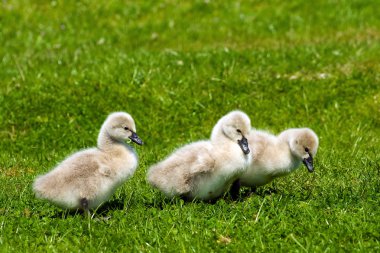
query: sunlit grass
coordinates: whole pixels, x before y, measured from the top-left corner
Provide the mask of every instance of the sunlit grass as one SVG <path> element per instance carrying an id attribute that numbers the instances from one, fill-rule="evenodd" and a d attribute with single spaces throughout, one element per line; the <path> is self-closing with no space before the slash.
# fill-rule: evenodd
<path id="1" fill-rule="evenodd" d="M 349 251 L 375 252 L 380 250 L 380 213 L 379 209 L 380 147 L 380 21 L 377 14 L 378 2 L 364 1 L 290 1 L 128 1 L 123 3 L 116 1 L 3 1 L 0 5 L 0 247 L 3 252 L 64 251 L 107 252 L 111 251 L 198 252 L 226 251 L 231 252 L 291 252 Z M 258 194 L 233 202 L 227 196 L 213 205 L 199 202 L 186 203 L 179 199 L 168 200 L 145 182 L 146 169 L 182 144 L 209 137 L 212 127 L 222 115 L 233 109 L 241 109 L 251 117 L 253 127 L 277 133 L 289 127 L 310 127 L 319 135 L 320 145 L 316 160 L 316 172 L 310 175 L 303 166 L 293 174 L 258 189 Z M 92 220 L 85 219 L 80 213 L 61 210 L 34 197 L 30 187 L 36 175 L 46 172 L 65 157 L 76 150 L 95 145 L 98 131 L 108 112 L 125 110 L 135 117 L 138 133 L 146 145 L 136 148 L 140 158 L 140 165 L 134 177 L 122 186 L 108 203 L 98 209 Z"/>

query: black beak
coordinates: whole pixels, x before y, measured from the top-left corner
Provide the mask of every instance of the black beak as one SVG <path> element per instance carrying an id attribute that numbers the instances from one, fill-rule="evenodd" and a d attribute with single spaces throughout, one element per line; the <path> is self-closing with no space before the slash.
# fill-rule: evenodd
<path id="1" fill-rule="evenodd" d="M 238 140 L 238 143 L 244 154 L 248 154 L 250 153 L 250 149 L 249 148 L 247 139 L 243 136 L 241 140 Z"/>
<path id="2" fill-rule="evenodd" d="M 134 142 L 139 145 L 143 145 L 143 142 L 142 141 L 135 132 L 131 131 L 132 133 L 132 135 L 128 138 L 130 139 Z"/>
<path id="3" fill-rule="evenodd" d="M 307 168 L 310 173 L 314 172 L 313 162 L 313 158 L 311 154 L 308 151 L 309 156 L 308 158 L 304 158 L 303 161 L 303 162 Z"/>

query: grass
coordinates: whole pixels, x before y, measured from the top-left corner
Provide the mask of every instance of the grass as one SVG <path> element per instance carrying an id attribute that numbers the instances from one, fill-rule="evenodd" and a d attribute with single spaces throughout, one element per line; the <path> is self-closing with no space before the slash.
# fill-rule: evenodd
<path id="1" fill-rule="evenodd" d="M 289 252 L 378 252 L 380 248 L 380 154 L 380 24 L 377 1 L 215 1 L 15 1 L 3 0 L 0 7 L 0 252 L 109 252 L 113 251 L 192 252 Z M 320 146 L 316 159 L 316 172 L 310 175 L 305 168 L 259 189 L 256 195 L 233 202 L 227 196 L 213 205 L 205 203 L 186 203 L 178 199 L 169 200 L 146 184 L 145 175 L 148 168 L 182 144 L 209 137 L 213 124 L 224 114 L 233 109 L 240 109 L 250 115 L 253 127 L 277 133 L 289 127 L 311 127 L 320 137 Z M 140 165 L 134 177 L 122 186 L 91 220 L 84 219 L 81 214 L 63 211 L 34 197 L 30 187 L 36 175 L 46 172 L 65 157 L 76 150 L 95 145 L 98 131 L 107 114 L 119 110 L 127 111 L 136 118 L 137 131 L 146 144 L 136 148 L 140 158 Z"/>

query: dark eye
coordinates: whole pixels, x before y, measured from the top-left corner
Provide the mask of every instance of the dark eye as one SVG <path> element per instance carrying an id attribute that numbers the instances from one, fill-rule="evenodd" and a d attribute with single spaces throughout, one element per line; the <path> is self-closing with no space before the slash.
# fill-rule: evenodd
<path id="1" fill-rule="evenodd" d="M 129 128 L 128 127 L 124 127 L 125 130 L 129 130 Z"/>
<path id="2" fill-rule="evenodd" d="M 241 130 L 239 129 L 235 130 L 239 133 L 241 133 Z"/>
<path id="3" fill-rule="evenodd" d="M 306 147 L 305 150 L 305 152 L 309 152 L 309 148 Z"/>

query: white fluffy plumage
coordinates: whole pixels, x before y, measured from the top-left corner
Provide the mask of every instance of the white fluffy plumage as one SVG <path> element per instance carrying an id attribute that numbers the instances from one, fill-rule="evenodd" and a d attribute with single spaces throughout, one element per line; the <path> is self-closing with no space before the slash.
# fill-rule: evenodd
<path id="1" fill-rule="evenodd" d="M 299 167 L 303 162 L 311 173 L 313 170 L 313 159 L 316 155 L 319 143 L 317 135 L 310 128 L 292 128 L 284 131 L 277 136 L 271 134 L 263 131 L 255 130 L 251 131 L 247 138 L 252 151 L 253 160 L 247 170 L 240 176 L 240 182 L 242 186 L 246 186 L 253 187 L 265 185 L 278 177 L 287 175 Z"/>
<path id="2" fill-rule="evenodd" d="M 245 137 L 249 134 L 251 126 L 249 117 L 244 113 L 240 111 L 232 111 L 220 119 L 213 129 L 210 140 L 198 141 L 184 146 L 178 149 L 162 161 L 155 165 L 151 166 L 148 172 L 147 179 L 150 184 L 161 191 L 169 197 L 180 196 L 190 199 L 212 200 L 220 196 L 228 189 L 232 182 L 242 174 L 250 162 L 251 157 L 249 151 L 248 143 Z"/>
<path id="3" fill-rule="evenodd" d="M 86 210 L 97 207 L 101 204 L 109 199 L 116 189 L 120 185 L 133 175 L 138 165 L 138 158 L 133 148 L 124 143 L 125 139 L 130 139 L 141 146 L 142 142 L 137 135 L 134 120 L 128 113 L 122 112 L 116 112 L 110 114 L 102 125 L 98 138 L 98 142 L 97 147 L 83 150 L 73 154 L 65 159 L 47 174 L 38 176 L 33 185 L 33 189 L 37 197 L 43 199 L 47 200 L 63 208 L 72 209 L 80 208 Z"/>

